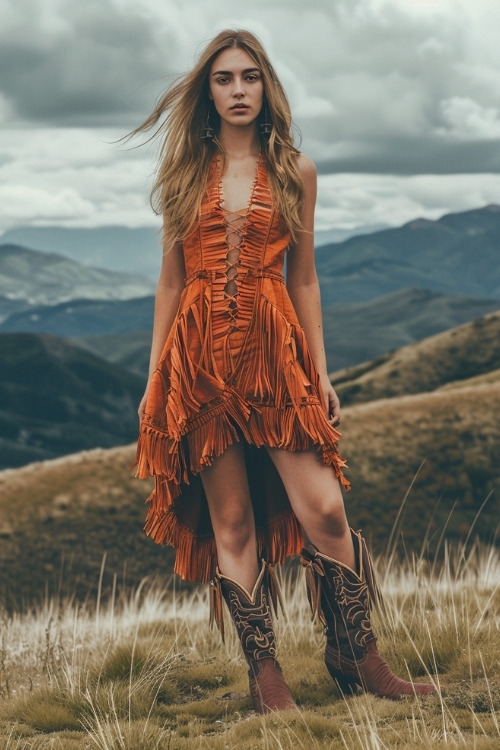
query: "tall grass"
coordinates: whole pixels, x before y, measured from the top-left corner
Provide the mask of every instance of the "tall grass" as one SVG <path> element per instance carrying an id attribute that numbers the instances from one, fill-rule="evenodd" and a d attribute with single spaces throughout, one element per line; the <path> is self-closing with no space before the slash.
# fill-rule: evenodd
<path id="1" fill-rule="evenodd" d="M 291 566 L 281 572 L 287 611 L 276 623 L 282 667 L 302 711 L 256 717 L 249 699 L 245 667 L 233 629 L 229 628 L 225 647 L 208 626 L 207 589 L 202 587 L 191 593 L 177 593 L 174 583 L 162 590 L 148 580 L 127 595 L 84 603 L 52 599 L 27 614 L 1 615 L 0 676 L 0 747 L 10 750 L 91 750 L 196 750 L 333 748 L 377 750 L 388 748 L 496 748 L 500 746 L 500 670 L 499 659 L 500 603 L 500 554 L 497 548 L 472 544 L 450 547 L 443 541 L 443 555 L 427 563 L 422 555 L 399 563 L 390 550 L 375 562 L 386 601 L 383 614 L 373 614 L 380 649 L 397 673 L 413 679 L 432 679 L 444 693 L 440 696 L 394 702 L 363 694 L 349 699 L 340 698 L 322 663 L 323 634 L 311 621 L 301 570 Z"/>

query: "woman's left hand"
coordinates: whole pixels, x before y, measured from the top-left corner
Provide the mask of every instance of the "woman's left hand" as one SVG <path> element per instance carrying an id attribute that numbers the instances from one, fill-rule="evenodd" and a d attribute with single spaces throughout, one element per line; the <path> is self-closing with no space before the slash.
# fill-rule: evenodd
<path id="1" fill-rule="evenodd" d="M 340 401 L 327 375 L 320 379 L 323 399 L 327 412 L 328 419 L 331 425 L 335 427 L 339 425 L 341 417 L 340 406 Z"/>

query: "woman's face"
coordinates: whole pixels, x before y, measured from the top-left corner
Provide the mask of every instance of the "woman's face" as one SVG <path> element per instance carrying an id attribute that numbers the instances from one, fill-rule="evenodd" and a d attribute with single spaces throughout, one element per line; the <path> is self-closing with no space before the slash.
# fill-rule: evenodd
<path id="1" fill-rule="evenodd" d="M 235 47 L 222 51 L 215 59 L 211 67 L 209 78 L 210 94 L 216 109 L 221 118 L 221 126 L 228 125 L 235 127 L 247 126 L 254 123 L 262 108 L 264 90 L 261 70 L 249 54 L 241 48 Z"/>

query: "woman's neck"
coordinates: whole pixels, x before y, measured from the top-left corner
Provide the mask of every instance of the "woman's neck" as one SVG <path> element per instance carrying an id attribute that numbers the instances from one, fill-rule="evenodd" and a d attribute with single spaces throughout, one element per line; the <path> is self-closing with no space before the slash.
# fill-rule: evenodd
<path id="1" fill-rule="evenodd" d="M 219 135 L 219 139 L 225 155 L 229 159 L 241 159 L 251 155 L 257 155 L 260 151 L 260 141 L 255 126 L 253 125 L 245 129 L 240 127 L 236 128 L 222 127 Z"/>

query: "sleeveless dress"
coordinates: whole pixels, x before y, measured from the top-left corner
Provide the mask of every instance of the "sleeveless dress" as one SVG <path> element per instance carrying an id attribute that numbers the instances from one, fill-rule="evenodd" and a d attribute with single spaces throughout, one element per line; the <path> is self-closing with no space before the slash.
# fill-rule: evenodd
<path id="1" fill-rule="evenodd" d="M 268 184 L 265 158 L 260 156 L 248 207 L 232 214 L 222 206 L 220 166 L 214 156 L 198 223 L 183 242 L 186 277 L 177 313 L 152 379 L 139 437 L 137 455 L 137 477 L 155 476 L 155 487 L 150 497 L 145 532 L 158 543 L 174 546 L 177 550 L 174 570 L 184 579 L 206 583 L 215 574 L 216 552 L 209 510 L 199 474 L 232 444 L 240 441 L 244 446 L 248 477 L 256 523 L 259 555 L 276 564 L 299 552 L 304 543 L 302 530 L 292 510 L 284 487 L 265 447 L 281 448 L 291 451 L 316 450 L 320 461 L 331 466 L 344 488 L 350 485 L 341 471 L 346 462 L 338 455 L 337 445 L 340 434 L 328 422 L 320 396 L 318 376 L 284 282 L 283 264 L 291 236 L 274 206 Z"/>

